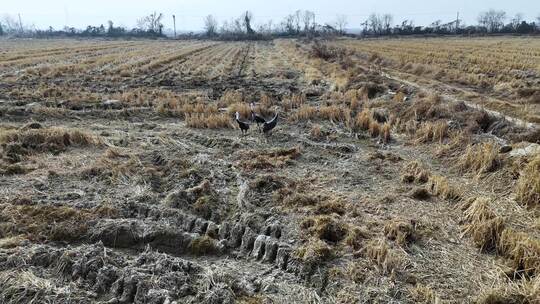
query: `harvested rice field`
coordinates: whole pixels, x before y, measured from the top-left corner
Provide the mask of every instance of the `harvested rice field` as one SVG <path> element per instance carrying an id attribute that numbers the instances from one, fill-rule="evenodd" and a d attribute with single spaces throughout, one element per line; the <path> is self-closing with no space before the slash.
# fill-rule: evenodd
<path id="1" fill-rule="evenodd" d="M 131 40 L 1 40 L 0 48 L 0 303 L 540 303 L 540 41 L 536 38 L 497 37 L 493 38 L 367 39 L 302 40 L 284 39 L 250 42 Z M 266 121 L 258 125 L 252 113 Z"/>

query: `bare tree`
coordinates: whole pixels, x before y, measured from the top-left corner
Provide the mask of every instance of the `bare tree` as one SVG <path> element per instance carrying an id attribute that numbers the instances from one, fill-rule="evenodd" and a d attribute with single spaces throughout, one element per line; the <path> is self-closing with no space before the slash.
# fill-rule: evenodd
<path id="1" fill-rule="evenodd" d="M 404 33 L 408 33 L 408 34 L 412 33 L 414 28 L 414 24 L 412 20 L 404 20 L 401 24 L 401 31 Z"/>
<path id="2" fill-rule="evenodd" d="M 341 35 L 345 33 L 345 28 L 346 28 L 348 23 L 346 15 L 337 15 L 336 18 L 336 22 L 335 20 L 336 27 Z"/>
<path id="3" fill-rule="evenodd" d="M 302 18 L 304 25 L 304 31 L 306 34 L 311 32 L 314 31 L 315 27 L 315 13 L 310 11 L 304 11 Z"/>
<path id="4" fill-rule="evenodd" d="M 232 23 L 232 32 L 236 34 L 239 34 L 245 32 L 243 31 L 244 25 L 243 21 L 241 19 L 241 18 L 236 18 Z"/>
<path id="5" fill-rule="evenodd" d="M 523 20 L 523 14 L 521 13 L 517 13 L 511 20 L 510 22 L 513 29 L 516 30 Z"/>
<path id="6" fill-rule="evenodd" d="M 296 34 L 299 34 L 301 30 L 301 24 L 302 14 L 301 10 L 297 10 L 294 15 L 294 22 Z"/>
<path id="7" fill-rule="evenodd" d="M 273 21 L 271 20 L 269 20 L 266 24 L 262 24 L 258 26 L 258 32 L 265 35 L 271 35 L 274 29 Z"/>
<path id="8" fill-rule="evenodd" d="M 210 37 L 212 37 L 216 35 L 217 31 L 218 23 L 216 19 L 211 15 L 209 15 L 204 19 L 206 35 Z"/>
<path id="9" fill-rule="evenodd" d="M 0 19 L 2 26 L 2 30 L 4 34 L 8 34 L 23 35 L 30 34 L 36 31 L 35 24 L 26 24 L 19 20 L 8 14 L 4 14 Z"/>
<path id="10" fill-rule="evenodd" d="M 486 27 L 489 32 L 495 32 L 502 28 L 504 24 L 504 20 L 506 19 L 506 13 L 503 11 L 496 11 L 492 9 L 489 10 L 489 11 L 481 13 L 478 18 L 478 20 L 479 24 L 485 27 Z"/>
<path id="11" fill-rule="evenodd" d="M 16 33 L 19 29 L 19 27 L 18 23 L 14 18 L 7 14 L 2 17 L 4 27 L 3 30 L 8 34 Z"/>
<path id="12" fill-rule="evenodd" d="M 231 19 L 230 21 L 224 21 L 220 29 L 221 34 L 226 35 L 236 35 L 243 34 L 244 32 L 244 24 L 240 17 L 235 19 Z"/>
<path id="13" fill-rule="evenodd" d="M 295 15 L 290 15 L 286 16 L 282 23 L 283 30 L 288 34 L 290 35 L 294 34 L 296 30 L 295 25 Z"/>
<path id="14" fill-rule="evenodd" d="M 373 34 L 380 34 L 382 33 L 383 25 L 381 18 L 376 13 L 375 15 L 374 13 L 370 15 L 367 22 L 368 22 L 369 26 L 370 29 Z"/>
<path id="15" fill-rule="evenodd" d="M 220 32 L 221 34 L 225 34 L 229 32 L 230 26 L 227 20 L 224 20 L 220 28 Z"/>
<path id="16" fill-rule="evenodd" d="M 391 14 L 384 14 L 382 17 L 382 25 L 384 29 L 387 34 L 390 33 L 390 29 L 392 25 L 393 17 Z"/>
<path id="17" fill-rule="evenodd" d="M 251 26 L 251 23 L 253 19 L 253 15 L 250 11 L 246 11 L 241 17 L 243 19 L 243 23 L 247 34 L 249 35 L 253 35 L 254 33 L 254 31 Z"/>
<path id="18" fill-rule="evenodd" d="M 137 27 L 142 30 L 150 32 L 162 34 L 163 24 L 161 23 L 163 16 L 162 12 L 158 14 L 155 12 L 138 20 L 137 21 Z"/>

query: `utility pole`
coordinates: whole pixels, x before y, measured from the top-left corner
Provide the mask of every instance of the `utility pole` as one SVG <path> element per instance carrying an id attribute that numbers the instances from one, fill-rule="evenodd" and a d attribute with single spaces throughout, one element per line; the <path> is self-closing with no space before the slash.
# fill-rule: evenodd
<path id="1" fill-rule="evenodd" d="M 21 17 L 20 13 L 18 14 L 19 22 L 20 31 L 21 35 L 23 33 L 23 29 Z"/>
<path id="2" fill-rule="evenodd" d="M 458 33 L 459 27 L 459 21 L 460 23 L 459 16 L 459 11 L 457 13 L 456 24 L 456 28 L 455 30 L 456 34 Z"/>
<path id="3" fill-rule="evenodd" d="M 176 33 L 176 24 L 175 15 L 173 15 L 173 19 L 174 31 L 174 38 L 175 40 L 177 36 Z"/>

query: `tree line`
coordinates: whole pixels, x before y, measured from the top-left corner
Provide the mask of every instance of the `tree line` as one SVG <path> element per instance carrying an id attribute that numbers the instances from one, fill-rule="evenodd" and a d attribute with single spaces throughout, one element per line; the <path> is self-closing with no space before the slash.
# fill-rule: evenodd
<path id="1" fill-rule="evenodd" d="M 281 22 L 275 23 L 271 20 L 263 24 L 254 25 L 254 18 L 252 13 L 248 11 L 242 13 L 239 17 L 224 21 L 220 24 L 214 16 L 209 15 L 204 18 L 204 32 L 183 34 L 174 38 L 205 38 L 225 40 L 252 40 L 271 39 L 277 37 L 316 37 L 349 35 L 366 37 L 412 35 L 438 35 L 459 34 L 463 35 L 486 34 L 536 34 L 540 33 L 540 15 L 536 18 L 536 22 L 524 20 L 523 15 L 519 14 L 509 18 L 505 12 L 492 9 L 479 14 L 476 25 L 466 25 L 458 18 L 445 22 L 437 20 L 426 26 L 416 26 L 412 20 L 404 20 L 396 24 L 391 14 L 372 14 L 363 22 L 359 24 L 359 31 L 353 33 L 347 30 L 349 23 L 345 15 L 339 15 L 335 17 L 334 21 L 322 24 L 317 22 L 315 13 L 308 10 L 299 10 L 284 17 Z M 107 25 L 93 26 L 89 25 L 84 29 L 77 29 L 73 27 L 66 27 L 60 30 L 56 30 L 50 27 L 46 30 L 37 29 L 7 16 L 0 21 L 0 35 L 35 37 L 58 37 L 62 36 L 73 37 L 126 37 L 165 38 L 163 22 L 164 14 L 154 12 L 137 20 L 137 25 L 133 28 L 118 27 L 110 20 Z"/>
<path id="2" fill-rule="evenodd" d="M 163 31 L 163 22 L 164 14 L 154 12 L 139 19 L 138 18 L 136 27 L 130 29 L 120 26 L 115 26 L 113 21 L 108 21 L 107 26 L 101 25 L 97 26 L 89 25 L 84 29 L 78 29 L 74 27 L 67 27 L 57 30 L 50 26 L 47 30 L 37 29 L 32 25 L 23 24 L 21 20 L 17 21 L 10 16 L 6 16 L 0 20 L 0 36 L 5 35 L 16 37 L 54 38 L 55 37 L 105 37 L 118 38 L 122 37 L 159 38 L 165 38 Z"/>

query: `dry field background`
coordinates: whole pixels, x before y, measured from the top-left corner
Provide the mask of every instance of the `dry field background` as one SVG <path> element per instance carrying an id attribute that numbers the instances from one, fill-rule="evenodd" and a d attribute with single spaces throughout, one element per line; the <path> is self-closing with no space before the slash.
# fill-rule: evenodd
<path id="1" fill-rule="evenodd" d="M 540 123 L 540 56 L 540 39 L 526 37 L 478 38 L 473 40 L 460 38 L 402 39 L 362 41 L 344 41 L 342 45 L 351 48 L 367 58 L 377 68 L 385 70 L 392 76 L 405 80 L 410 80 L 422 86 L 431 88 L 443 94 L 452 94 L 461 99 L 473 102 L 490 109 L 531 122 Z"/>
<path id="2" fill-rule="evenodd" d="M 537 303 L 540 298 L 540 132 L 539 128 L 540 41 L 532 38 L 488 38 L 480 39 L 341 40 L 316 42 L 277 39 L 273 42 L 9 40 L 0 43 L 0 303 L 460 303 Z M 232 116 L 237 110 L 247 120 L 250 101 L 255 103 L 257 112 L 268 118 L 279 112 L 280 122 L 271 136 L 263 136 L 253 124 L 247 136 L 241 136 Z"/>

